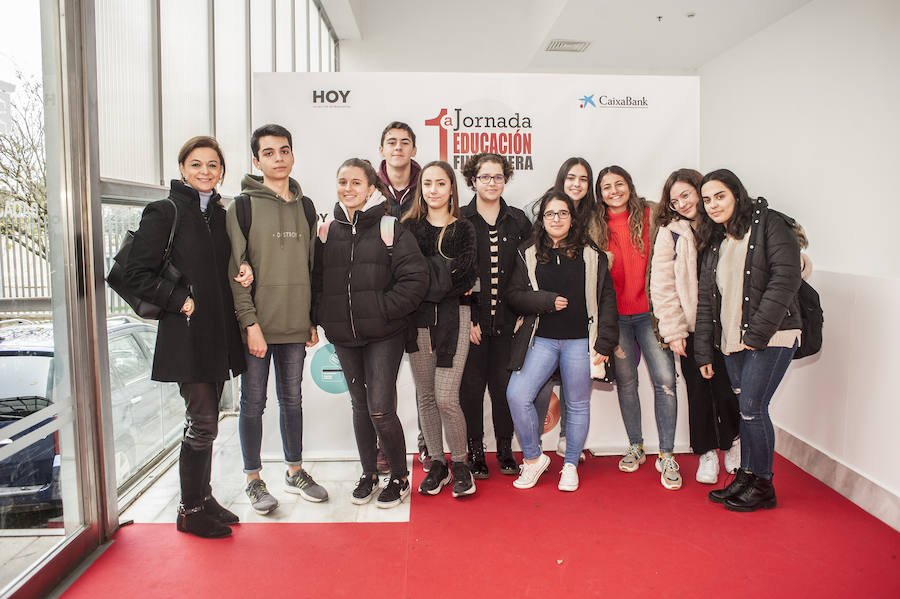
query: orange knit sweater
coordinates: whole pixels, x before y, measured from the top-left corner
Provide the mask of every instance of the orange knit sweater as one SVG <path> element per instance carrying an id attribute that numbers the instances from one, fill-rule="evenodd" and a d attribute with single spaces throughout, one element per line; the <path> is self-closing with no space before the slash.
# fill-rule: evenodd
<path id="1" fill-rule="evenodd" d="M 611 272 L 615 288 L 618 311 L 620 315 L 631 315 L 649 312 L 649 306 L 646 287 L 646 276 L 649 253 L 649 207 L 645 208 L 643 234 L 644 252 L 640 252 L 632 245 L 628 225 L 628 210 L 618 214 L 608 213 L 609 241 L 609 250 L 614 256 Z"/>

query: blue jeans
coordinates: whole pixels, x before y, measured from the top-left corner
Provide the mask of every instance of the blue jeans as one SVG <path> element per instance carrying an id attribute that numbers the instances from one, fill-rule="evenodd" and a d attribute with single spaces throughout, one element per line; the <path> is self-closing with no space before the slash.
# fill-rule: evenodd
<path id="1" fill-rule="evenodd" d="M 516 431 L 525 459 L 533 460 L 541 456 L 539 441 L 543 426 L 534 403 L 539 391 L 559 365 L 568 411 L 567 444 L 565 462 L 576 466 L 585 443 L 589 426 L 592 383 L 590 372 L 590 355 L 588 338 L 555 340 L 536 336 L 528 350 L 522 369 L 512 374 L 507 390 L 507 398 Z"/>
<path id="2" fill-rule="evenodd" d="M 655 411 L 660 453 L 673 453 L 677 413 L 677 404 L 674 360 L 671 352 L 660 347 L 652 326 L 649 313 L 619 316 L 619 348 L 614 352 L 617 392 L 621 412 L 630 444 L 643 444 L 640 398 L 638 394 L 637 345 L 648 367 L 654 389 Z"/>
<path id="3" fill-rule="evenodd" d="M 782 347 L 769 347 L 757 350 L 745 350 L 725 356 L 725 363 L 734 393 L 738 398 L 740 410 L 741 468 L 762 478 L 768 479 L 772 478 L 772 469 L 775 441 L 774 430 L 768 410 L 771 399 L 792 360 L 797 344 L 790 348 Z"/>
<path id="4" fill-rule="evenodd" d="M 258 473 L 261 469 L 262 416 L 265 409 L 270 363 L 274 357 L 276 381 L 276 392 L 279 405 L 281 434 L 285 463 L 291 466 L 301 466 L 302 442 L 302 408 L 301 385 L 306 348 L 304 343 L 288 343 L 284 344 L 269 344 L 266 354 L 262 359 L 251 355 L 245 343 L 244 347 L 247 370 L 242 376 L 239 422 L 239 431 L 245 474 Z"/>

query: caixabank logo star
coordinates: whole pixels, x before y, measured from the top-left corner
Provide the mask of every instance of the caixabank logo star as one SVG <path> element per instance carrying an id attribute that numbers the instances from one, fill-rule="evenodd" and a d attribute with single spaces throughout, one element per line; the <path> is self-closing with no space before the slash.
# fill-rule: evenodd
<path id="1" fill-rule="evenodd" d="M 594 108 L 648 108 L 649 104 L 646 96 L 639 96 L 641 97 L 627 95 L 623 96 L 615 96 L 607 94 L 595 94 L 587 94 L 577 99 L 579 109 Z"/>
<path id="2" fill-rule="evenodd" d="M 505 156 L 515 170 L 533 170 L 532 121 L 530 116 L 517 112 L 502 114 L 475 114 L 458 107 L 450 110 L 442 107 L 437 116 L 424 121 L 424 125 L 438 127 L 439 139 L 439 159 L 450 163 L 454 169 L 461 170 L 471 155 L 488 152 Z"/>

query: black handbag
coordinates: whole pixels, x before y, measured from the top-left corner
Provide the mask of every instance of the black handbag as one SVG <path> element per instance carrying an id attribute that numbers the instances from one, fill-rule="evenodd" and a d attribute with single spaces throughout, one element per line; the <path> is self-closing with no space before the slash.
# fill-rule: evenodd
<path id="1" fill-rule="evenodd" d="M 134 241 L 134 232 L 129 230 L 113 260 L 113 264 L 106 278 L 108 284 L 134 311 L 140 318 L 158 320 L 166 309 L 136 296 L 130 289 L 125 278 L 125 273 L 129 260 Z M 171 198 L 167 198 L 174 208 L 175 213 L 164 255 L 162 266 L 158 274 L 160 278 L 177 285 L 183 274 L 170 262 L 170 255 L 178 218 L 178 211 L 177 206 Z"/>

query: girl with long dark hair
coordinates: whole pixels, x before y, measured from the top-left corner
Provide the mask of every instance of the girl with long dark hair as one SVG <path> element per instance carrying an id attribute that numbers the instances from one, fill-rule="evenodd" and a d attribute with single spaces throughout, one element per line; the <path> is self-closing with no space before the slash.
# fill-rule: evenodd
<path id="1" fill-rule="evenodd" d="M 710 501 L 723 504 L 729 510 L 747 512 L 762 508 L 774 508 L 777 502 L 772 481 L 772 468 L 774 452 L 774 430 L 769 413 L 769 404 L 801 341 L 802 324 L 797 296 L 801 283 L 801 254 L 793 220 L 769 208 L 765 198 L 751 198 L 737 176 L 728 169 L 720 169 L 707 174 L 701 184 L 702 200 L 698 233 L 701 249 L 695 356 L 703 377 L 710 380 L 716 374 L 715 351 L 721 351 L 730 380 L 740 406 L 741 463 L 736 478 L 726 488 L 709 492 Z"/>
<path id="2" fill-rule="evenodd" d="M 631 176 L 621 166 L 609 166 L 598 172 L 597 187 L 601 247 L 610 251 L 614 257 L 611 272 L 615 287 L 619 316 L 619 344 L 614 353 L 618 400 L 630 445 L 618 465 L 622 472 L 635 472 L 646 459 L 643 444 L 640 401 L 638 393 L 638 347 L 648 367 L 654 390 L 655 415 L 659 439 L 659 454 L 656 463 L 662 485 L 669 490 L 680 489 L 683 480 L 673 453 L 677 410 L 674 361 L 670 350 L 661 348 L 654 331 L 650 313 L 647 285 L 652 221 L 651 216 L 652 205 L 637 194 Z"/>
<path id="3" fill-rule="evenodd" d="M 513 338 L 510 366 L 513 371 L 507 391 L 507 397 L 524 458 L 519 477 L 513 482 L 516 488 L 531 488 L 548 467 L 551 460 L 539 449 L 540 433 L 543 427 L 534 404 L 538 393 L 549 377 L 559 368 L 569 413 L 568 443 L 558 486 L 560 491 L 576 491 L 579 485 L 577 467 L 589 429 L 592 378 L 603 378 L 605 365 L 618 340 L 617 316 L 613 286 L 608 270 L 606 255 L 586 240 L 579 223 L 573 221 L 574 203 L 563 191 L 554 188 L 545 193 L 539 203 L 540 218 L 535 222 L 531 241 L 521 246 L 508 296 L 512 308 L 525 317 Z"/>
<path id="4" fill-rule="evenodd" d="M 432 463 L 428 473 L 420 485 L 419 493 L 436 496 L 453 477 L 452 497 L 461 497 L 475 493 L 474 479 L 466 462 L 466 424 L 459 401 L 459 390 L 468 351 L 471 318 L 469 304 L 460 300 L 471 291 L 477 277 L 475 230 L 469 221 L 460 217 L 456 179 L 452 167 L 445 162 L 435 161 L 424 166 L 420 172 L 413 205 L 403 218 L 403 223 L 413 234 L 423 255 L 427 258 L 432 269 L 449 271 L 450 288 L 437 293 L 432 288 L 413 318 L 416 330 L 416 339 L 409 347 L 411 367 L 415 383 L 419 420 Z M 444 432 L 452 455 L 449 469 L 444 452 Z"/>

